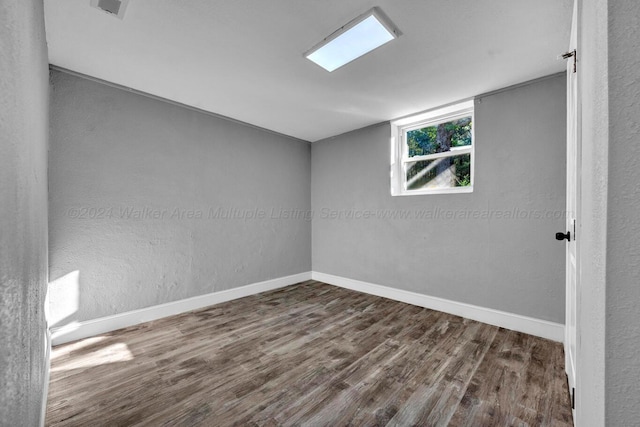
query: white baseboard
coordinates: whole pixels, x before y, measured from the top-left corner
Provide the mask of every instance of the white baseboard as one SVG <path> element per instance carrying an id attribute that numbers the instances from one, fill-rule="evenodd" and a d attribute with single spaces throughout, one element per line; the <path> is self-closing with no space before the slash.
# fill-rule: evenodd
<path id="1" fill-rule="evenodd" d="M 48 394 L 50 378 L 50 366 L 51 344 L 51 336 L 50 331 L 46 327 L 44 341 L 45 348 L 44 369 L 44 381 L 42 393 L 42 401 L 40 421 L 40 426 L 45 427 L 46 411 L 48 398 Z"/>
<path id="2" fill-rule="evenodd" d="M 564 342 L 564 325 L 552 322 L 478 306 L 393 288 L 314 271 L 311 274 L 313 279 L 333 285 L 394 300 L 451 314 L 512 330 L 540 337 L 559 342 Z"/>
<path id="3" fill-rule="evenodd" d="M 311 271 L 269 280 L 231 289 L 176 301 L 91 320 L 73 323 L 60 327 L 51 329 L 52 345 L 57 345 L 93 336 L 142 323 L 210 306 L 216 304 L 280 288 L 311 279 Z"/>
<path id="4" fill-rule="evenodd" d="M 134 325 L 240 298 L 275 289 L 312 279 L 345 288 L 448 313 L 478 321 L 560 342 L 564 341 L 564 325 L 520 315 L 412 292 L 318 272 L 307 272 L 256 283 L 236 288 L 181 300 L 96 319 L 73 323 L 60 327 L 51 329 L 51 339 L 53 346 L 93 336 Z"/>

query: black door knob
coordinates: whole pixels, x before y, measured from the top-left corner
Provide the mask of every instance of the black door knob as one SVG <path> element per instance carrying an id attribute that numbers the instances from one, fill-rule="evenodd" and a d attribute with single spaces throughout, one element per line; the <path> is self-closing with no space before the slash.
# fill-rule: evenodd
<path id="1" fill-rule="evenodd" d="M 557 240 L 561 241 L 565 239 L 568 241 L 570 241 L 570 234 L 569 230 L 566 234 L 561 232 L 557 232 L 555 236 L 556 240 Z"/>

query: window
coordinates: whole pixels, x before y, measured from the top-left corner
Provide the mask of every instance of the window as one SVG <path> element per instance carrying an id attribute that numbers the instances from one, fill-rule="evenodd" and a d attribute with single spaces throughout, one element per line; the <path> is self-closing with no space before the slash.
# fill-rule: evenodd
<path id="1" fill-rule="evenodd" d="M 457 104 L 391 122 L 392 137 L 391 152 L 391 195 L 410 195 L 473 192 L 474 154 L 473 127 L 473 100 Z"/>

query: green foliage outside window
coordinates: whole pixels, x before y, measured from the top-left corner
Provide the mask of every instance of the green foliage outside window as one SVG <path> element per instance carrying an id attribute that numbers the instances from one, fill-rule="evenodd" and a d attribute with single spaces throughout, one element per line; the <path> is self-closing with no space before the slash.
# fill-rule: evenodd
<path id="1" fill-rule="evenodd" d="M 427 155 L 450 151 L 452 147 L 460 147 L 472 145 L 472 125 L 471 116 L 460 119 L 407 132 L 407 140 L 409 157 Z M 452 164 L 455 169 L 455 182 L 453 186 L 459 187 L 471 185 L 471 156 L 467 155 L 461 155 L 442 160 L 449 168 Z M 434 178 L 440 168 L 420 180 L 422 184 L 416 183 L 414 188 L 427 182 Z M 416 172 L 421 168 L 413 168 Z M 407 176 L 408 180 L 412 176 Z"/>

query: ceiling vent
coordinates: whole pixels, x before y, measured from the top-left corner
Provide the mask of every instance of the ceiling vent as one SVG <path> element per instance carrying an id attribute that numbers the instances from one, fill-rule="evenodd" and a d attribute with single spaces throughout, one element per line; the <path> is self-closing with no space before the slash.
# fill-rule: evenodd
<path id="1" fill-rule="evenodd" d="M 128 4 L 129 0 L 91 0 L 91 6 L 95 8 L 118 18 L 123 19 L 126 8 Z"/>

